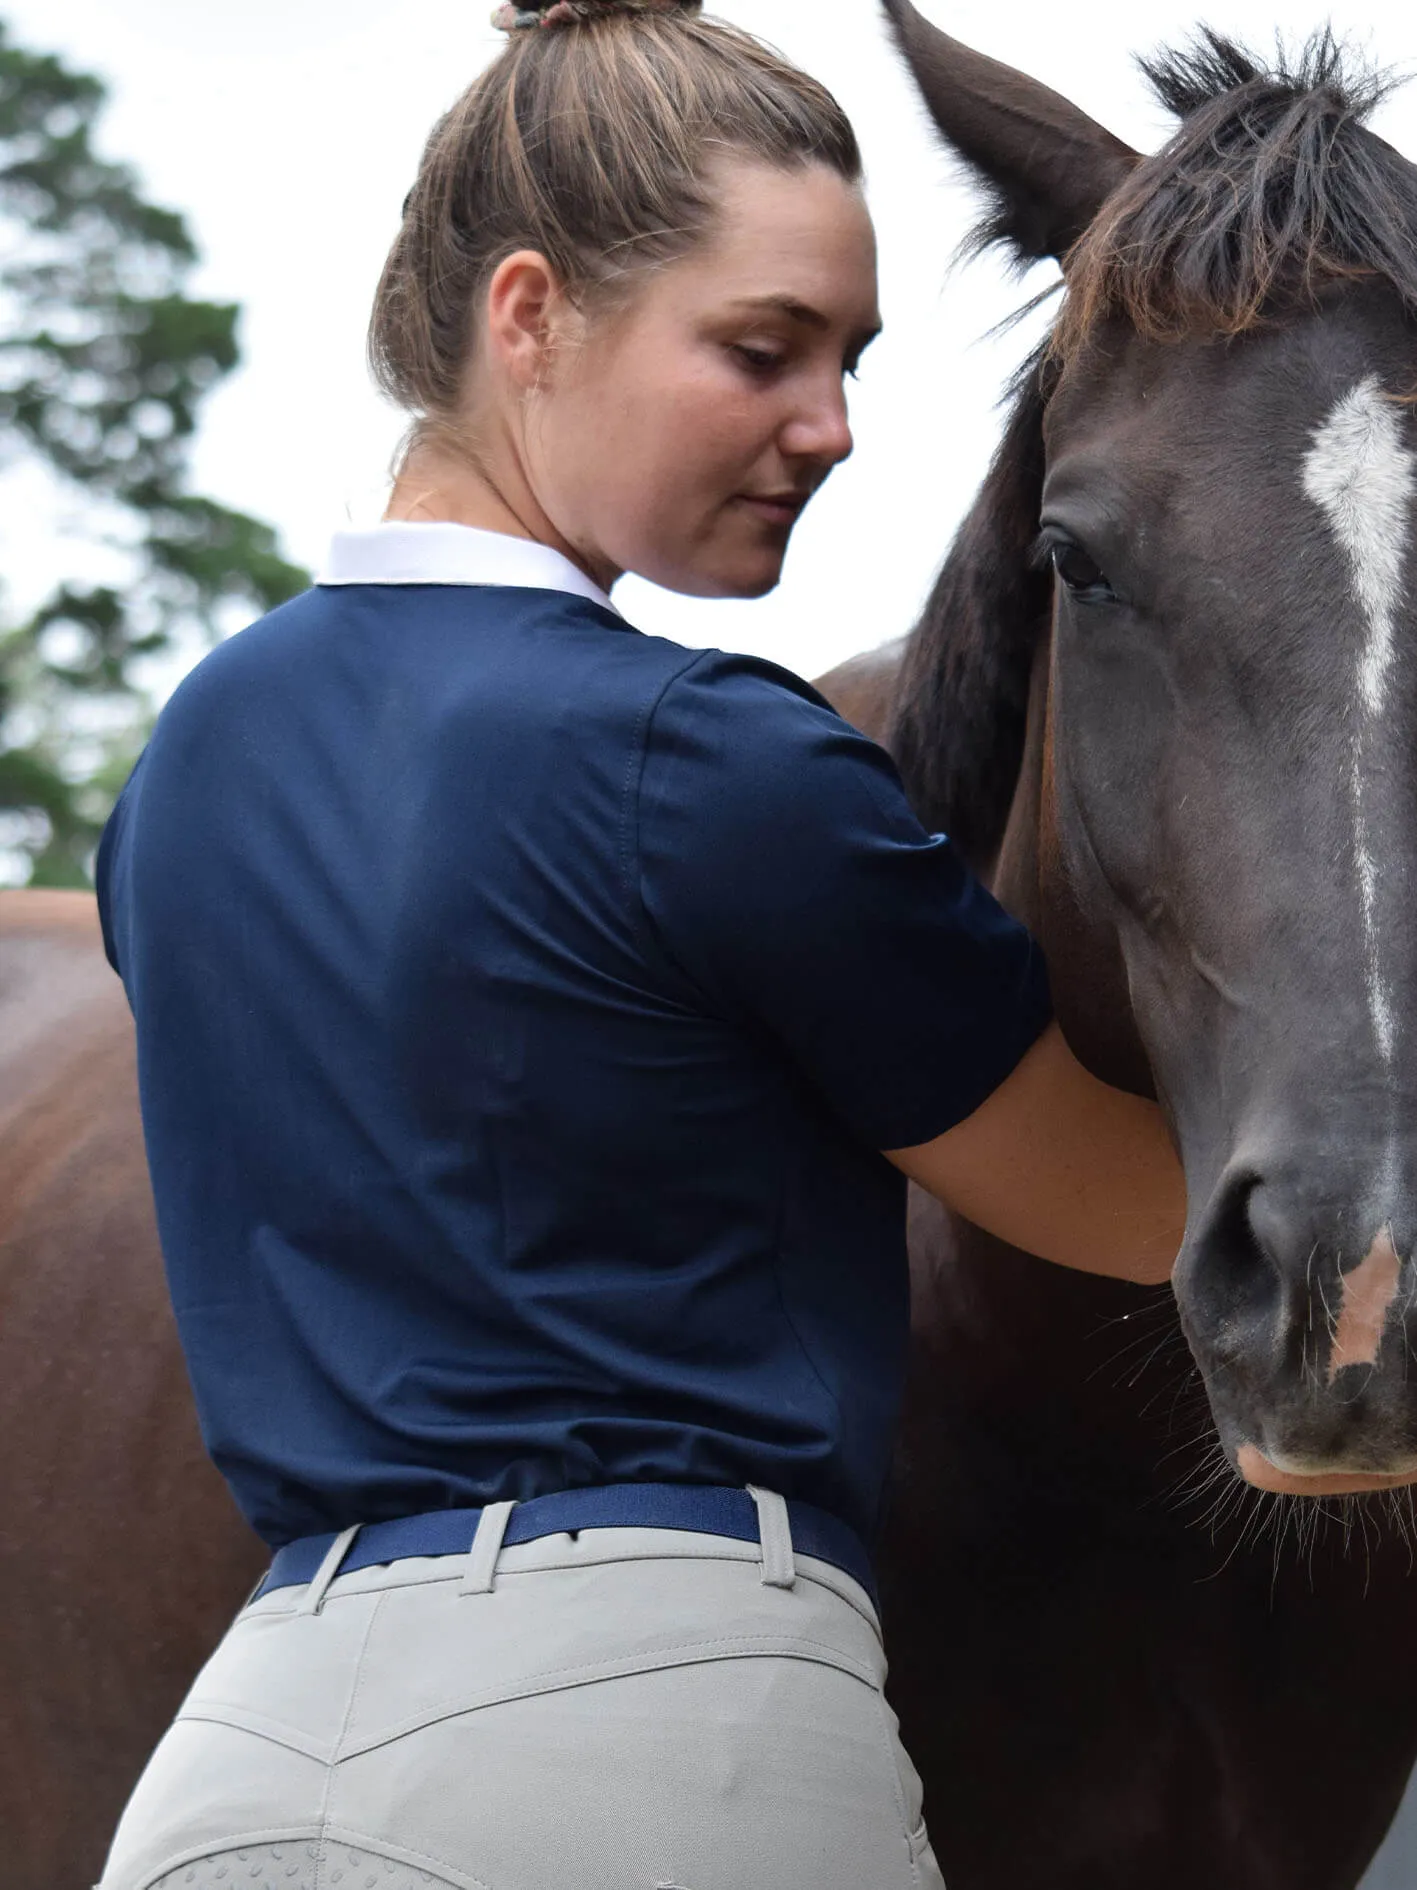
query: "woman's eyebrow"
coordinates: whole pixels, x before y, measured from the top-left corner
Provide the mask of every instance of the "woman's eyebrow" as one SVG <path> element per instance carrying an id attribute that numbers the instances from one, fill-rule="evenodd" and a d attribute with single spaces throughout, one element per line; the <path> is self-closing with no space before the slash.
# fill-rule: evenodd
<path id="1" fill-rule="evenodd" d="M 755 311 L 771 311 L 785 314 L 791 319 L 819 331 L 827 331 L 833 326 L 831 318 L 789 294 L 772 294 L 763 296 L 740 298 L 732 305 L 736 308 Z M 856 338 L 859 349 L 863 350 L 883 332 L 880 321 L 861 331 Z"/>

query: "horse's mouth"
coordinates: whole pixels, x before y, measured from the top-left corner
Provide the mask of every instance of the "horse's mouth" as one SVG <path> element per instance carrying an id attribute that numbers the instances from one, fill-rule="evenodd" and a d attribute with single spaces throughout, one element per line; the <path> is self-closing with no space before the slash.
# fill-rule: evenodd
<path id="1" fill-rule="evenodd" d="M 1236 1452 L 1236 1463 L 1242 1477 L 1254 1488 L 1271 1493 L 1312 1497 L 1358 1494 L 1403 1487 L 1417 1482 L 1417 1460 L 1406 1468 L 1390 1472 L 1351 1470 L 1312 1473 L 1279 1467 L 1254 1444 L 1244 1444 Z"/>

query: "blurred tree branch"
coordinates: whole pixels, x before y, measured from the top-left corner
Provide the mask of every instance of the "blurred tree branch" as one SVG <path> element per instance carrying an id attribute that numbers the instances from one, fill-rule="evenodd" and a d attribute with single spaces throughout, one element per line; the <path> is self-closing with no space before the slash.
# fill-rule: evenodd
<path id="1" fill-rule="evenodd" d="M 199 256 L 181 216 L 146 202 L 131 171 L 96 155 L 91 133 L 107 96 L 99 80 L 15 45 L 0 21 L 0 215 L 8 239 L 0 256 L 0 471 L 34 458 L 100 508 L 110 542 L 127 550 L 133 577 L 118 587 L 62 583 L 25 622 L 0 627 L 0 846 L 30 854 L 34 884 L 82 885 L 101 824 L 145 737 L 151 711 L 139 674 L 142 660 L 217 635 L 224 607 L 238 605 L 257 615 L 302 589 L 308 574 L 284 560 L 273 528 L 187 490 L 187 457 L 203 397 L 238 364 L 237 307 L 190 300 L 182 290 Z"/>

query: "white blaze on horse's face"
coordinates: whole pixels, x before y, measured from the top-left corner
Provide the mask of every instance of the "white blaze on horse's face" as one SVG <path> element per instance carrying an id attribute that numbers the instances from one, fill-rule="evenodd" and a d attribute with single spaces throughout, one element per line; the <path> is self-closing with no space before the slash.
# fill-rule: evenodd
<path id="1" fill-rule="evenodd" d="M 1316 433 L 1304 463 L 1303 482 L 1307 495 L 1320 506 L 1348 559 L 1366 630 L 1357 669 L 1357 702 L 1351 753 L 1351 785 L 1355 823 L 1357 871 L 1362 910 L 1368 1003 L 1380 1052 L 1390 1066 L 1395 1050 L 1395 1021 L 1379 932 L 1378 895 L 1381 871 L 1372 851 L 1367 760 L 1378 744 L 1381 720 L 1387 704 L 1410 535 L 1410 511 L 1417 484 L 1414 456 L 1402 443 L 1402 416 L 1376 376 L 1368 376 L 1341 399 Z"/>

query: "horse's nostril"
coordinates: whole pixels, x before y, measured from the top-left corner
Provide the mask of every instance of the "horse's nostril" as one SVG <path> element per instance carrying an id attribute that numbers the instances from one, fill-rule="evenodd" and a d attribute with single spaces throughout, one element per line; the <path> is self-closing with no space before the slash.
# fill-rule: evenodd
<path id="1" fill-rule="evenodd" d="M 1230 1177 L 1214 1200 L 1192 1246 L 1189 1269 L 1191 1291 L 1184 1296 L 1193 1317 L 1199 1312 L 1212 1342 L 1225 1351 L 1246 1348 L 1252 1343 L 1257 1326 L 1271 1326 L 1283 1298 L 1285 1238 L 1273 1197 L 1258 1176 L 1247 1174 Z"/>
<path id="2" fill-rule="evenodd" d="M 1255 1254 L 1277 1277 L 1285 1271 L 1295 1239 L 1291 1215 L 1287 1215 L 1276 1190 L 1255 1179 L 1246 1186 L 1244 1204 L 1244 1219 L 1248 1237 Z"/>
<path id="3" fill-rule="evenodd" d="M 1266 1489 L 1292 1493 L 1341 1494 L 1373 1487 L 1372 1478 L 1411 1481 L 1417 1468 L 1417 1408 L 1406 1380 L 1404 1257 L 1413 1250 L 1409 1219 L 1389 1188 L 1386 1218 L 1370 1204 L 1374 1190 L 1315 1159 L 1277 1164 L 1269 1173 L 1228 1176 L 1202 1216 L 1177 1272 L 1177 1294 L 1185 1330 L 1203 1374 L 1221 1438 L 1249 1480 Z"/>
<path id="4" fill-rule="evenodd" d="M 1376 1367 L 1388 1328 L 1402 1307 L 1403 1236 L 1387 1221 L 1374 1232 L 1368 1212 L 1333 1207 L 1334 1199 L 1361 1199 L 1359 1190 L 1321 1189 L 1310 1176 L 1302 1187 L 1281 1176 L 1249 1173 L 1228 1178 L 1199 1227 L 1180 1289 L 1184 1321 L 1210 1357 L 1233 1367 L 1243 1359 L 1246 1374 L 1291 1376 L 1315 1389 L 1333 1385 L 1347 1366 Z"/>

